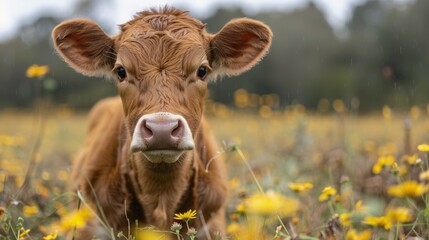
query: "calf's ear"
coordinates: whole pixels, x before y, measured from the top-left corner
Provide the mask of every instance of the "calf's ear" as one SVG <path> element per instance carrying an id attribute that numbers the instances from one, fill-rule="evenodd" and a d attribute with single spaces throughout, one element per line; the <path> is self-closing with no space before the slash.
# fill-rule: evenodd
<path id="1" fill-rule="evenodd" d="M 72 68 L 81 73 L 90 76 L 100 76 L 111 70 L 114 65 L 116 57 L 114 46 L 114 40 L 108 36 L 106 34 L 97 24 L 92 21 L 84 19 L 75 19 L 73 20 L 66 21 L 56 26 L 52 32 L 52 37 L 55 48 L 59 54 Z"/>
<path id="2" fill-rule="evenodd" d="M 212 64 L 213 68 L 221 73 L 232 75 L 237 75 L 248 70 L 261 60 L 264 55 L 268 52 L 272 39 L 272 33 L 269 27 L 260 21 L 244 18 L 230 20 L 218 33 L 214 35 L 210 42 L 210 46 L 212 58 Z"/>

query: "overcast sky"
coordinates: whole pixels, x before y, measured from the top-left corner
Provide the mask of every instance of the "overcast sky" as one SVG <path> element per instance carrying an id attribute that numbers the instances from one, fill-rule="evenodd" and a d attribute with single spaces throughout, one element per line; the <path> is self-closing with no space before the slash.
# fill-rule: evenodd
<path id="1" fill-rule="evenodd" d="M 290 11 L 304 6 L 308 4 L 309 0 L 204 0 L 200 1 L 186 0 L 112 0 L 111 8 L 101 12 L 108 12 L 110 16 L 102 16 L 103 19 L 108 18 L 113 23 L 118 24 L 123 23 L 132 18 L 133 14 L 137 12 L 151 7 L 168 5 L 181 7 L 191 11 L 192 15 L 200 17 L 211 15 L 220 6 L 241 6 L 247 14 L 252 14 L 259 11 L 270 10 L 274 9 Z M 0 41 L 10 38 L 16 31 L 19 25 L 30 22 L 39 16 L 44 13 L 48 13 L 59 16 L 69 16 L 77 0 L 0 0 Z M 324 13 L 329 23 L 336 29 L 341 29 L 350 17 L 352 10 L 355 5 L 360 4 L 366 0 L 312 0 Z M 414 1 L 412 0 L 384 0 L 404 3 Z"/>

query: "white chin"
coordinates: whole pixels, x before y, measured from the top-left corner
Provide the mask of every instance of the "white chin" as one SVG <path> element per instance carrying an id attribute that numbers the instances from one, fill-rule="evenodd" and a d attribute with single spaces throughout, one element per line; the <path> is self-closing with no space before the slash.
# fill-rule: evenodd
<path id="1" fill-rule="evenodd" d="M 173 163 L 177 161 L 181 157 L 184 152 L 185 151 L 177 150 L 154 150 L 152 151 L 144 151 L 142 152 L 149 161 L 153 163 Z"/>

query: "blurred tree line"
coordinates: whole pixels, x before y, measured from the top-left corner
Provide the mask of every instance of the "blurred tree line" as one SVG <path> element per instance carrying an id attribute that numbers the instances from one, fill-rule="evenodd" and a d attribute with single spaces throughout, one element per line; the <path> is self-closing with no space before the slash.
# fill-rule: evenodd
<path id="1" fill-rule="evenodd" d="M 261 94 L 273 93 L 279 95 L 282 106 L 299 103 L 309 108 L 316 108 L 321 99 L 333 100 L 342 99 L 347 105 L 358 103 L 360 111 L 367 111 L 387 105 L 397 108 L 407 108 L 412 105 L 425 105 L 429 100 L 429 79 L 429 27 L 429 0 L 417 0 L 406 6 L 396 4 L 392 1 L 370 0 L 353 9 L 353 14 L 347 25 L 347 34 L 339 38 L 326 20 L 322 12 L 311 2 L 304 8 L 286 12 L 263 12 L 250 17 L 262 20 L 272 28 L 274 35 L 272 48 L 263 61 L 252 70 L 238 77 L 226 78 L 211 85 L 212 99 L 228 104 L 233 104 L 233 94 L 236 89 L 243 88 L 252 93 Z M 34 99 L 34 80 L 25 77 L 25 69 L 33 63 L 49 65 L 51 70 L 49 76 L 57 81 L 57 88 L 51 93 L 55 104 L 63 104 L 78 108 L 87 108 L 104 96 L 115 95 L 116 91 L 113 83 L 104 79 L 88 78 L 76 73 L 57 57 L 52 47 L 50 33 L 53 27 L 64 19 L 51 18 L 48 14 L 31 24 L 22 27 L 16 37 L 6 42 L 0 43 L 1 78 L 0 83 L 0 108 L 21 107 L 31 107 Z M 209 32 L 217 32 L 229 19 L 246 16 L 240 9 L 219 9 L 214 16 L 204 19 Z M 107 2 L 82 0 L 75 11 L 97 20 L 97 5 Z M 63 16 L 68 19 L 74 16 Z"/>

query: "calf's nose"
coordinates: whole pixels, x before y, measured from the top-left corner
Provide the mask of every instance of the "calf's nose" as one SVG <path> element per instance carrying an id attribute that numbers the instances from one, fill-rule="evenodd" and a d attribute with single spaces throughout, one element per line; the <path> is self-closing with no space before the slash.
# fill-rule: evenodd
<path id="1" fill-rule="evenodd" d="M 184 124 L 181 119 L 164 119 L 160 120 L 154 119 L 147 119 L 142 122 L 141 127 L 141 136 L 147 146 L 147 150 L 160 150 L 177 149 L 183 137 L 184 133 Z"/>

